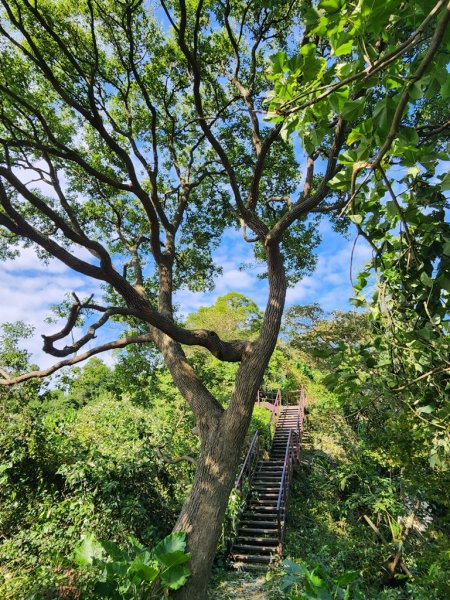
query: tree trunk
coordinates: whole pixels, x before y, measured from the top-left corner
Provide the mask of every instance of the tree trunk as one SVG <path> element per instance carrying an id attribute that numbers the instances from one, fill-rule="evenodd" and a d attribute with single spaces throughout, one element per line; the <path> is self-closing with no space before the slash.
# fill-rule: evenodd
<path id="1" fill-rule="evenodd" d="M 193 485 L 177 521 L 175 529 L 188 532 L 188 550 L 193 554 L 189 565 L 192 573 L 186 584 L 173 595 L 178 600 L 205 600 L 216 548 L 230 493 L 236 477 L 243 444 L 249 425 L 257 392 L 270 358 L 275 347 L 283 312 L 286 288 L 283 258 L 277 246 L 267 250 L 269 277 L 269 296 L 260 336 L 243 356 L 235 381 L 235 386 L 228 410 L 223 412 L 212 397 L 207 398 L 207 390 L 200 389 L 193 374 L 189 375 L 191 368 L 184 364 L 184 377 L 180 377 L 181 359 L 177 352 L 177 360 L 167 351 L 165 357 L 175 381 L 187 399 L 191 396 L 191 402 L 200 430 L 202 448 Z M 197 393 L 193 393 L 192 385 L 197 385 Z"/>
<path id="2" fill-rule="evenodd" d="M 195 478 L 189 495 L 178 518 L 175 529 L 188 532 L 188 550 L 193 554 L 189 566 L 192 573 L 185 586 L 172 595 L 178 600 L 205 600 L 213 562 L 230 493 L 234 484 L 242 447 L 251 413 L 247 417 L 247 425 L 236 432 L 226 428 L 224 421 L 224 415 L 218 420 L 217 425 L 208 437 L 198 460 Z"/>

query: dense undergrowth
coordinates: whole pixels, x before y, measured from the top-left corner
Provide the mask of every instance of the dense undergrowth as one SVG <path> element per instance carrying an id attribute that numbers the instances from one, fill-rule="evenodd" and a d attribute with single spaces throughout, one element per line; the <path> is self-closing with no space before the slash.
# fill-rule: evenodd
<path id="1" fill-rule="evenodd" d="M 108 567 L 122 583 L 115 597 L 137 600 L 148 588 L 121 576 L 132 567 L 137 548 L 154 548 L 171 530 L 192 481 L 199 444 L 191 414 L 172 383 L 168 372 L 148 349 L 120 356 L 112 369 L 95 359 L 69 377 L 64 375 L 51 389 L 33 381 L 0 394 L 0 597 L 4 600 L 87 599 L 110 598 L 96 592 L 100 573 L 82 567 L 75 555 L 82 539 L 97 539 L 104 548 L 120 548 L 121 554 Z M 270 600 L 281 598 L 439 600 L 450 598 L 448 575 L 450 564 L 449 472 L 442 466 L 430 464 L 429 448 L 422 441 L 424 433 L 414 420 L 406 420 L 403 412 L 366 401 L 371 389 L 367 386 L 361 399 L 335 395 L 323 385 L 324 371 L 294 348 L 282 343 L 272 357 L 265 380 L 274 388 L 295 389 L 305 383 L 310 401 L 306 427 L 302 464 L 295 477 L 290 502 L 285 553 L 286 562 L 262 578 L 227 571 L 226 554 L 233 539 L 243 498 L 232 492 L 216 558 L 214 578 L 210 590 L 210 599 L 252 598 L 253 591 Z M 207 385 L 226 407 L 232 388 L 237 365 L 221 363 L 201 352 L 190 355 L 190 360 Z M 246 441 L 259 429 L 263 454 L 270 446 L 269 412 L 256 406 Z M 25 367 L 27 353 L 11 345 L 2 354 L 18 369 Z M 148 555 L 147 570 L 155 559 Z"/>
<path id="2" fill-rule="evenodd" d="M 209 596 L 214 600 L 226 600 L 238 597 L 277 599 L 383 599 L 444 600 L 450 596 L 448 573 L 450 569 L 450 519 L 446 489 L 447 476 L 442 472 L 420 483 L 389 463 L 388 456 L 355 433 L 336 397 L 319 384 L 309 381 L 309 395 L 312 400 L 308 412 L 301 467 L 296 473 L 291 492 L 284 562 L 265 576 L 216 570 Z M 396 558 L 397 566 L 393 574 L 391 569 Z M 399 568 L 401 563 L 406 572 Z"/>
<path id="3" fill-rule="evenodd" d="M 295 477 L 290 510 L 288 533 L 285 548 L 287 557 L 321 574 L 331 593 L 339 578 L 353 572 L 355 576 L 349 597 L 373 599 L 444 599 L 450 597 L 450 586 L 447 575 L 450 568 L 450 522 L 444 489 L 440 501 L 430 501 L 427 483 L 420 487 L 402 476 L 401 470 L 390 468 L 383 454 L 368 447 L 351 429 L 338 405 L 329 397 L 323 398 L 312 405 L 308 421 L 308 433 L 302 468 Z M 397 570 L 394 576 L 388 572 L 398 552 L 409 574 Z M 378 533 L 372 529 L 365 517 L 376 527 Z"/>

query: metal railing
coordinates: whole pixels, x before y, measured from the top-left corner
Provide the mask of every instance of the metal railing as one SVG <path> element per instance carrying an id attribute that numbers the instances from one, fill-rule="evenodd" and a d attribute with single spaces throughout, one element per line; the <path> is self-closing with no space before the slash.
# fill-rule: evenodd
<path id="1" fill-rule="evenodd" d="M 249 446 L 245 459 L 238 477 L 235 483 L 235 487 L 243 494 L 244 481 L 248 481 L 250 485 L 252 481 L 255 469 L 259 459 L 259 431 L 257 430 L 254 434 Z"/>
<path id="2" fill-rule="evenodd" d="M 271 408 L 272 412 L 269 422 L 269 427 L 273 426 L 272 425 L 272 421 L 275 419 L 275 425 L 281 412 L 282 402 L 282 396 L 281 389 L 278 389 L 276 395 L 274 403 L 272 409 Z"/>
<path id="3" fill-rule="evenodd" d="M 278 528 L 279 554 L 282 555 L 282 546 L 286 525 L 288 498 L 292 480 L 293 466 L 293 454 L 294 450 L 293 443 L 293 438 L 295 434 L 292 429 L 289 433 L 286 449 L 281 480 L 277 504 L 277 520 Z"/>

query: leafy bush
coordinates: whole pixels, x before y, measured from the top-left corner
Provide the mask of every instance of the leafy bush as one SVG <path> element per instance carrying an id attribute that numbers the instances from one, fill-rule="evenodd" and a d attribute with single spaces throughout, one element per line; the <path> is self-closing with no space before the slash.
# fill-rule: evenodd
<path id="1" fill-rule="evenodd" d="M 359 578 L 359 573 L 356 571 L 349 571 L 336 578 L 334 578 L 319 565 L 316 565 L 310 569 L 304 565 L 288 560 L 284 560 L 281 566 L 283 574 L 278 583 L 280 590 L 289 593 L 289 597 L 293 600 L 347 600 L 352 597 L 355 598 L 351 593 L 351 587 Z"/>
<path id="2" fill-rule="evenodd" d="M 190 553 L 185 553 L 186 541 L 186 532 L 174 532 L 162 540 L 151 550 L 144 547 L 134 538 L 128 537 L 129 548 L 125 550 L 114 543 L 109 541 L 98 541 L 92 534 L 85 536 L 74 552 L 74 560 L 79 566 L 92 572 L 91 579 L 93 590 L 97 597 L 115 600 L 150 598 L 160 599 L 162 590 L 176 590 L 183 586 L 190 574 L 190 570 L 184 565 L 190 558 Z"/>

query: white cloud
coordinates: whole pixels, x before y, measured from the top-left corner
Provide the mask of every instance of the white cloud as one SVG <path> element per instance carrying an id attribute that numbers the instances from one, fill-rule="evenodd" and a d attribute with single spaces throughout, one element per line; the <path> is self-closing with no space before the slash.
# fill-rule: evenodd
<path id="1" fill-rule="evenodd" d="M 352 277 L 354 278 L 364 265 L 371 257 L 371 249 L 364 240 L 358 240 L 355 246 L 353 241 L 346 241 L 340 236 L 332 231 L 330 227 L 324 227 L 322 233 L 324 240 L 320 248 L 316 270 L 311 276 L 306 277 L 287 291 L 287 305 L 298 303 L 318 303 L 326 310 L 345 309 L 349 306 L 348 301 L 353 293 L 350 277 L 350 267 L 352 263 Z"/>
<path id="2" fill-rule="evenodd" d="M 39 261 L 32 248 L 24 249 L 16 260 L 8 260 L 0 265 L 0 322 L 22 320 L 36 327 L 36 335 L 27 342 L 27 347 L 40 367 L 47 367 L 56 360 L 43 353 L 41 334 L 53 333 L 61 327 L 61 323 L 45 324 L 45 317 L 49 315 L 51 305 L 61 302 L 67 293 L 74 291 L 83 296 L 96 292 L 97 298 L 101 293 L 98 283 L 73 272 L 60 262 L 54 259 L 45 264 Z M 362 239 L 353 249 L 353 241 L 347 241 L 324 225 L 321 230 L 324 241 L 320 246 L 317 268 L 313 274 L 305 278 L 287 292 L 287 305 L 317 302 L 326 310 L 348 308 L 348 299 L 352 294 L 350 279 L 350 258 L 353 250 L 353 278 L 371 255 L 371 250 Z M 238 291 L 250 297 L 263 309 L 267 300 L 267 282 L 256 277 L 262 270 L 258 267 L 243 271 L 238 268 L 241 264 L 252 260 L 251 247 L 242 240 L 239 232 L 229 230 L 224 237 L 225 241 L 215 252 L 215 260 L 223 267 L 223 275 L 217 279 L 215 291 L 208 293 L 197 293 L 182 289 L 175 296 L 175 302 L 184 316 L 200 307 L 213 304 L 219 296 L 232 291 Z M 114 339 L 121 334 L 114 324 L 99 333 L 99 339 L 92 341 L 87 347 L 92 347 L 108 339 Z M 93 257 L 84 250 L 77 256 L 91 262 Z M 110 363 L 114 359 L 105 355 L 103 359 Z"/>
<path id="3" fill-rule="evenodd" d="M 60 303 L 68 293 L 73 291 L 83 296 L 100 291 L 98 283 L 73 272 L 59 261 L 52 259 L 46 264 L 39 260 L 31 248 L 22 249 L 20 256 L 14 260 L 7 260 L 0 264 L 0 322 L 12 322 L 21 320 L 35 327 L 35 335 L 26 342 L 27 349 L 33 354 L 33 361 L 43 368 L 55 363 L 55 358 L 43 353 L 41 335 L 53 333 L 61 327 L 62 321 L 52 324 L 45 323 L 45 319 L 50 315 L 52 305 Z"/>

